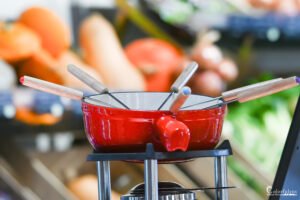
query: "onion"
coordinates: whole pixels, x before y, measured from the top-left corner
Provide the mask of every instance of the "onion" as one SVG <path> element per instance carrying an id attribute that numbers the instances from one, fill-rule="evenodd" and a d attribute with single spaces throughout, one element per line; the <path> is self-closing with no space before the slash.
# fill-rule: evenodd
<path id="1" fill-rule="evenodd" d="M 200 64 L 200 68 L 201 67 L 208 69 L 216 69 L 220 62 L 222 61 L 223 57 L 221 50 L 216 46 L 212 44 L 202 43 L 195 47 L 192 51 L 191 58 Z"/>
<path id="2" fill-rule="evenodd" d="M 220 64 L 217 69 L 217 73 L 221 76 L 222 79 L 229 82 L 234 80 L 236 79 L 238 75 L 238 71 L 237 67 L 234 62 L 228 59 L 224 59 Z"/>
<path id="3" fill-rule="evenodd" d="M 216 72 L 212 71 L 205 71 L 196 75 L 195 76 L 193 80 L 194 81 L 193 84 L 192 90 L 197 93 L 210 96 L 216 96 L 220 95 L 220 94 L 224 88 L 224 84 L 221 78 Z"/>

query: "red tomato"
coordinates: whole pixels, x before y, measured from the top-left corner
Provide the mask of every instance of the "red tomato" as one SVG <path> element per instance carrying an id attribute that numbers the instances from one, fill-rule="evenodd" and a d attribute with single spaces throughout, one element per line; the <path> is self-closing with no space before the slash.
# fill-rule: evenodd
<path id="1" fill-rule="evenodd" d="M 145 76 L 147 83 L 147 91 L 168 91 L 170 87 L 172 75 L 176 69 L 181 63 L 183 58 L 183 53 L 178 49 L 171 44 L 165 41 L 160 39 L 150 38 L 145 38 L 136 40 L 126 46 L 125 49 L 126 54 L 131 62 L 142 71 Z"/>

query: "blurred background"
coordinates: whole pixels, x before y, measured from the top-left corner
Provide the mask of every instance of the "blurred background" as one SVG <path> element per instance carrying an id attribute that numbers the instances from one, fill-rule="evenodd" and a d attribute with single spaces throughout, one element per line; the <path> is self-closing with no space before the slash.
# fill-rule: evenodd
<path id="1" fill-rule="evenodd" d="M 113 90 L 169 91 L 171 84 L 189 61 L 194 60 L 199 64 L 199 68 L 192 80 L 188 83 L 194 93 L 211 96 L 218 96 L 224 91 L 249 84 L 278 77 L 286 77 L 300 74 L 300 1 L 295 0 L 140 0 L 20 0 L 0 1 L 0 163 L 0 200 L 25 199 L 88 199 L 92 200 L 97 198 L 97 188 L 95 163 L 85 161 L 86 157 L 92 150 L 84 133 L 80 103 L 22 87 L 17 81 L 21 76 L 28 75 L 49 81 L 84 90 L 88 93 L 93 92 L 66 72 L 66 65 L 70 63 L 77 64 Z M 230 191 L 230 199 L 267 199 L 266 187 L 272 185 L 300 90 L 296 88 L 243 104 L 230 104 L 223 128 L 222 139 L 230 139 L 234 154 L 228 161 L 229 185 L 238 186 Z M 178 182 L 186 187 L 213 186 L 213 161 L 209 159 L 198 159 L 192 162 L 159 166 L 159 179 Z M 135 185 L 143 181 L 143 165 L 124 162 L 111 162 L 112 188 L 117 199 Z M 208 191 L 199 193 L 199 199 L 212 199 L 215 192 Z"/>

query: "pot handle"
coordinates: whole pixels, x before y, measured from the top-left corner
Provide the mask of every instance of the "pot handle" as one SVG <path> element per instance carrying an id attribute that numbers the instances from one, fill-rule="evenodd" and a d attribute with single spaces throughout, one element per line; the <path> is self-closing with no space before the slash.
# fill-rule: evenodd
<path id="1" fill-rule="evenodd" d="M 156 122 L 157 131 L 161 142 L 164 146 L 168 152 L 176 151 L 177 150 L 186 151 L 188 148 L 189 143 L 190 139 L 190 131 L 188 127 L 182 122 L 177 120 L 171 116 L 161 116 Z"/>

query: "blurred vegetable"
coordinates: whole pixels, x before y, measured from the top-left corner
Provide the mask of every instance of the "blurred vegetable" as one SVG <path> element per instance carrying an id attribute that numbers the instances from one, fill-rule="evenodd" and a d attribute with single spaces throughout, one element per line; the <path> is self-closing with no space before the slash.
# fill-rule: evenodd
<path id="1" fill-rule="evenodd" d="M 281 13 L 289 16 L 296 16 L 299 12 L 299 8 L 297 8 L 297 4 L 295 0 L 288 0 L 280 1 L 282 0 L 277 0 L 276 10 Z"/>
<path id="2" fill-rule="evenodd" d="M 42 47 L 50 53 L 53 57 L 59 56 L 63 52 L 70 47 L 71 43 L 71 37 L 69 28 L 66 25 L 55 13 L 45 8 L 39 7 L 33 7 L 24 11 L 21 15 L 18 21 L 31 29 L 38 34 L 41 39 Z"/>
<path id="3" fill-rule="evenodd" d="M 32 125 L 52 125 L 56 123 L 60 120 L 60 117 L 56 117 L 51 114 L 45 113 L 47 114 L 38 114 L 32 111 L 28 108 L 22 107 L 18 107 L 16 113 L 16 119 L 23 122 L 24 123 Z"/>
<path id="4" fill-rule="evenodd" d="M 76 178 L 68 183 L 68 187 L 71 192 L 80 200 L 97 200 L 98 198 L 98 194 L 97 179 L 98 178 L 93 175 L 86 175 Z"/>
<path id="5" fill-rule="evenodd" d="M 215 31 L 203 31 L 205 32 L 199 33 L 197 41 L 192 50 L 189 58 L 196 61 L 200 66 L 198 71 L 199 75 L 194 78 L 192 85 L 192 89 L 198 93 L 210 96 L 214 96 L 219 95 L 226 88 L 226 84 L 235 80 L 238 76 L 238 69 L 236 65 L 232 60 L 228 58 L 224 58 L 223 54 L 220 48 L 214 44 L 214 43 L 220 39 L 220 34 Z"/>
<path id="6" fill-rule="evenodd" d="M 222 78 L 224 80 L 229 82 L 235 80 L 237 78 L 238 74 L 237 66 L 236 66 L 234 62 L 229 59 L 224 59 L 219 65 L 216 70 L 216 71 Z"/>
<path id="7" fill-rule="evenodd" d="M 283 0 L 285 1 L 279 0 L 248 0 L 248 1 L 253 7 L 266 10 L 269 11 L 276 12 L 289 16 L 297 16 L 299 13 L 299 1 L 297 0 Z"/>
<path id="8" fill-rule="evenodd" d="M 221 50 L 216 46 L 212 44 L 207 43 L 203 43 L 199 42 L 201 43 L 196 44 L 196 46 L 192 49 L 191 56 L 192 59 L 199 63 L 200 67 L 207 69 L 217 69 L 218 65 L 222 62 L 223 56 Z"/>
<path id="9" fill-rule="evenodd" d="M 98 186 L 97 177 L 94 175 L 83 175 L 81 176 L 76 178 L 70 181 L 67 186 L 68 186 L 69 190 L 80 200 L 97 200 L 98 198 Z M 120 195 L 113 191 L 112 190 L 111 196 L 111 200 L 118 200 L 120 199 Z"/>
<path id="10" fill-rule="evenodd" d="M 195 9 L 194 5 L 192 5 L 190 1 L 185 1 L 177 0 L 179 1 L 169 0 L 163 0 L 165 1 L 156 2 L 155 5 L 155 9 L 159 14 L 162 19 L 163 20 L 171 24 L 177 25 L 181 25 L 187 22 L 192 16 Z"/>
<path id="11" fill-rule="evenodd" d="M 276 9 L 278 0 L 248 0 L 249 3 L 253 6 L 258 8 L 262 8 L 270 10 L 274 10 Z"/>
<path id="12" fill-rule="evenodd" d="M 67 67 L 69 64 L 73 64 L 80 68 L 100 82 L 102 82 L 103 81 L 101 77 L 97 71 L 86 64 L 73 52 L 71 51 L 66 51 L 61 54 L 57 59 L 58 63 L 57 71 L 60 73 L 64 80 L 64 85 L 76 88 L 78 88 L 91 89 L 79 80 L 68 72 Z"/>
<path id="13" fill-rule="evenodd" d="M 13 67 L 6 63 L 2 60 L 0 60 L 0 77 L 1 75 L 0 84 L 0 90 L 9 90 L 16 86 L 16 74 L 13 68 Z"/>
<path id="14" fill-rule="evenodd" d="M 95 14 L 90 16 L 84 20 L 80 27 L 80 31 L 79 35 L 80 39 L 80 45 L 82 49 L 84 57 L 87 63 L 95 68 L 102 75 L 104 82 L 109 88 L 113 89 L 136 90 L 145 90 L 145 82 L 144 78 L 140 72 L 132 64 L 128 59 L 125 54 L 114 30 L 112 26 L 102 15 Z"/>
<path id="15" fill-rule="evenodd" d="M 170 87 L 171 83 L 171 79 L 174 72 L 182 61 L 183 57 L 183 53 L 171 44 L 165 41 L 160 39 L 150 38 L 145 38 L 136 40 L 126 46 L 125 50 L 126 54 L 131 62 L 144 74 L 147 82 L 147 91 L 168 91 Z"/>
<path id="16" fill-rule="evenodd" d="M 46 51 L 42 49 L 38 52 L 37 52 L 31 57 L 23 62 L 19 64 L 18 72 L 18 76 L 20 77 L 26 75 L 34 77 L 59 84 L 63 84 L 64 83 L 63 76 L 57 71 L 58 65 L 58 64 L 54 58 L 52 58 L 50 54 Z"/>
<path id="17" fill-rule="evenodd" d="M 218 74 L 213 71 L 208 70 L 195 75 L 192 85 L 193 92 L 199 93 L 204 95 L 213 96 L 219 96 L 223 90 L 224 86 L 224 84 L 221 78 Z"/>
<path id="18" fill-rule="evenodd" d="M 3 59 L 8 62 L 14 62 L 27 58 L 40 49 L 40 41 L 37 35 L 32 31 L 30 29 L 19 23 L 12 23 L 0 22 L 0 59 Z"/>

